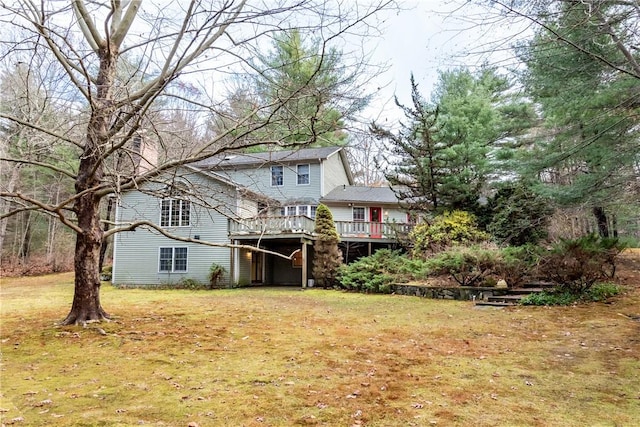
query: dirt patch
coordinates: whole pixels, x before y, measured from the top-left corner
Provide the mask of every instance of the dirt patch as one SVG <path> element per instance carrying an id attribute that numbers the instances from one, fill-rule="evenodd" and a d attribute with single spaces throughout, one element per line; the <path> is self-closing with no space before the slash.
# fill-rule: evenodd
<path id="1" fill-rule="evenodd" d="M 620 254 L 617 258 L 616 278 L 618 283 L 625 285 L 640 286 L 640 248 L 633 248 L 631 249 L 627 249 Z"/>

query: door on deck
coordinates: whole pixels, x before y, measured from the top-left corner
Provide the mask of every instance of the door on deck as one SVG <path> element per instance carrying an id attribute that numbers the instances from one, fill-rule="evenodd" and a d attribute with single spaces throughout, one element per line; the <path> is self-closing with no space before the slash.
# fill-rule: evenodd
<path id="1" fill-rule="evenodd" d="M 251 252 L 251 283 L 263 283 L 263 274 L 264 258 L 265 254 L 260 252 Z"/>
<path id="2" fill-rule="evenodd" d="M 370 207 L 370 216 L 371 230 L 370 234 L 372 238 L 380 238 L 382 234 L 382 208 L 378 207 Z"/>

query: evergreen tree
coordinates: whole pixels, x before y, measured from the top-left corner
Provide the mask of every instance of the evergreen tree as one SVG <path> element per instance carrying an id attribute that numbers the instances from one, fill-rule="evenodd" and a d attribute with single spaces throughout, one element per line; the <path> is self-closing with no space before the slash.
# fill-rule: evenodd
<path id="1" fill-rule="evenodd" d="M 492 69 L 484 68 L 475 74 L 465 69 L 442 72 L 430 104 L 421 96 L 412 75 L 411 80 L 413 106 L 409 107 L 396 103 L 403 111 L 409 123 L 400 123 L 400 130 L 395 134 L 374 124 L 371 130 L 379 137 L 393 142 L 392 153 L 389 159 L 392 169 L 385 177 L 396 189 L 399 198 L 414 210 L 442 212 L 446 210 L 462 210 L 474 212 L 478 211 L 478 201 L 495 166 L 490 163 L 490 155 L 504 139 L 523 131 L 533 114 L 529 105 L 509 94 L 510 84 Z"/>
<path id="2" fill-rule="evenodd" d="M 534 145 L 523 153 L 521 174 L 542 178 L 543 184 L 541 189 L 563 206 L 580 206 L 591 210 L 596 219 L 600 234 L 604 237 L 609 235 L 608 206 L 630 194 L 639 177 L 640 147 L 638 120 L 640 105 L 637 99 L 640 83 L 638 77 L 624 70 L 628 59 L 621 48 L 625 40 L 613 38 L 610 31 L 603 31 L 604 25 L 617 16 L 615 8 L 602 2 L 567 2 L 559 5 L 558 14 L 545 16 L 542 27 L 531 42 L 521 48 L 520 54 L 527 66 L 523 81 L 530 96 L 539 105 L 546 131 L 541 132 Z"/>
<path id="3" fill-rule="evenodd" d="M 314 232 L 316 237 L 314 244 L 314 253 L 312 273 L 318 285 L 326 288 L 334 285 L 340 265 L 342 264 L 342 254 L 338 247 L 339 238 L 331 212 L 325 205 L 320 204 L 317 209 L 316 213 L 315 226 Z"/>
<path id="4" fill-rule="evenodd" d="M 318 39 L 305 39 L 299 29 L 278 32 L 272 40 L 271 47 L 266 53 L 257 55 L 251 62 L 251 70 L 231 93 L 228 99 L 228 117 L 214 117 L 214 128 L 224 128 L 226 122 L 235 123 L 238 117 L 246 117 L 250 112 L 255 111 L 255 119 L 262 124 L 261 128 L 247 136 L 256 150 L 263 150 L 267 144 L 301 144 L 317 146 L 346 145 L 345 121 L 367 105 L 369 97 L 361 90 L 358 82 L 359 72 L 347 71 L 346 60 L 341 51 Z M 256 105 L 263 106 L 258 111 Z M 241 133 L 244 129 L 239 129 L 236 133 Z"/>
<path id="5" fill-rule="evenodd" d="M 547 236 L 547 230 L 551 216 L 554 210 L 550 201 L 533 191 L 532 186 L 520 180 L 520 182 L 502 184 L 496 194 L 489 201 L 487 208 L 489 221 L 485 226 L 488 232 L 501 243 L 513 246 L 519 246 L 529 243 L 534 244 Z"/>
<path id="6" fill-rule="evenodd" d="M 444 178 L 445 159 L 438 141 L 438 110 L 429 105 L 419 92 L 412 74 L 411 83 L 412 107 L 401 105 L 396 98 L 396 103 L 403 111 L 408 123 L 400 123 L 400 129 L 397 134 L 374 123 L 370 126 L 372 133 L 381 139 L 389 140 L 391 142 L 389 163 L 393 170 L 385 175 L 386 179 L 394 188 L 398 197 L 408 205 L 410 210 L 419 211 L 439 210 L 440 205 L 444 204 L 442 190 Z"/>

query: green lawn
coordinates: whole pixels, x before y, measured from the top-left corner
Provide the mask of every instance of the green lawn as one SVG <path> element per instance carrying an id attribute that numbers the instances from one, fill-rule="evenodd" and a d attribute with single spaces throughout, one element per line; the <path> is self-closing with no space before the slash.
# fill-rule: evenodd
<path id="1" fill-rule="evenodd" d="M 103 286 L 102 303 L 115 321 L 83 327 L 57 327 L 54 322 L 65 317 L 72 301 L 72 275 L 64 274 L 36 278 L 4 279 L 0 282 L 2 351 L 0 413 L 2 423 L 29 426 L 135 426 L 140 425 L 187 426 L 191 421 L 201 426 L 288 426 L 293 425 L 362 426 L 640 426 L 640 323 L 621 314 L 640 314 L 640 291 L 635 289 L 609 303 L 557 308 L 479 309 L 469 302 L 427 300 L 410 297 L 352 294 L 335 291 L 284 289 L 254 289 L 211 291 L 171 291 L 121 290 Z"/>

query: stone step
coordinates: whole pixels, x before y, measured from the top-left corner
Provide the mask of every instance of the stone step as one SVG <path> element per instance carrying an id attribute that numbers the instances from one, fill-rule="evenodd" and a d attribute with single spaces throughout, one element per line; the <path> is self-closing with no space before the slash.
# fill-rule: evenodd
<path id="1" fill-rule="evenodd" d="M 541 292 L 546 289 L 539 287 L 532 287 L 530 288 L 513 288 L 508 290 L 508 294 L 514 295 L 521 294 L 525 294 L 537 293 Z"/>
<path id="2" fill-rule="evenodd" d="M 478 301 L 474 304 L 477 306 L 482 306 L 503 307 L 508 307 L 515 306 L 518 304 L 511 302 L 506 302 L 490 301 L 486 301 L 480 300 L 482 301 Z"/>
<path id="3" fill-rule="evenodd" d="M 522 298 L 526 296 L 527 295 L 521 294 L 519 295 L 509 295 L 495 296 L 491 296 L 487 297 L 487 301 L 504 302 L 517 302 L 521 300 Z"/>

